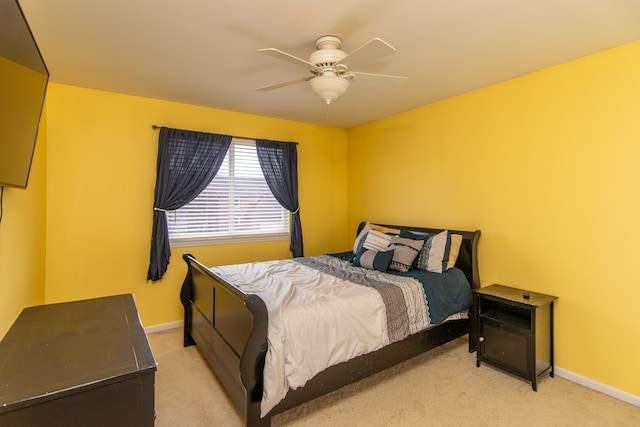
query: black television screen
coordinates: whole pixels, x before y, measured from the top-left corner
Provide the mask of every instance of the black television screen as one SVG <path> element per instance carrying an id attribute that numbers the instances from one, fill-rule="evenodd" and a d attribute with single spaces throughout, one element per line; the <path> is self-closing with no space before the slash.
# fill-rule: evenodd
<path id="1" fill-rule="evenodd" d="M 49 74 L 26 20 L 17 0 L 0 0 L 0 186 L 26 188 L 37 136 Z"/>

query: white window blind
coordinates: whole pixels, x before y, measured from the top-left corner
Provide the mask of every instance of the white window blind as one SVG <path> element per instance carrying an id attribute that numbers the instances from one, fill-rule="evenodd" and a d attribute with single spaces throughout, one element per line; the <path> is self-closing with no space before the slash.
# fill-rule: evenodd
<path id="1" fill-rule="evenodd" d="M 244 140 L 234 138 L 223 163 L 216 176 L 205 190 L 191 202 L 178 210 L 167 213 L 169 233 L 172 246 L 189 246 L 236 242 L 289 239 L 289 222 L 290 214 L 276 200 L 268 187 L 259 164 L 254 141 Z"/>

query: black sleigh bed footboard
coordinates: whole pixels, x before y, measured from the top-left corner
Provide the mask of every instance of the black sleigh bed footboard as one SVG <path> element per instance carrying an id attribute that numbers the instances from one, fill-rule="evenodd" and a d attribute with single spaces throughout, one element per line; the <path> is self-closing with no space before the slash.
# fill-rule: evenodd
<path id="1" fill-rule="evenodd" d="M 258 296 L 244 293 L 213 273 L 190 254 L 184 254 L 183 258 L 188 266 L 188 272 L 181 290 L 181 301 L 185 310 L 184 333 L 184 346 L 196 344 L 226 390 L 229 396 L 249 425 L 270 425 L 269 419 L 260 419 L 260 407 L 262 396 L 262 375 L 267 347 L 267 311 L 264 303 Z"/>

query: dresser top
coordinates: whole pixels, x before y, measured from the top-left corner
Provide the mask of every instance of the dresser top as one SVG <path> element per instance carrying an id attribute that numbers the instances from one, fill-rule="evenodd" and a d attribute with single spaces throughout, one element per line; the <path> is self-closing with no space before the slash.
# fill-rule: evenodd
<path id="1" fill-rule="evenodd" d="M 86 300 L 30 307 L 23 310 L 0 344 L 0 413 L 46 400 L 119 381 L 125 378 L 147 374 L 156 370 L 156 363 L 140 321 L 132 295 L 127 294 Z"/>

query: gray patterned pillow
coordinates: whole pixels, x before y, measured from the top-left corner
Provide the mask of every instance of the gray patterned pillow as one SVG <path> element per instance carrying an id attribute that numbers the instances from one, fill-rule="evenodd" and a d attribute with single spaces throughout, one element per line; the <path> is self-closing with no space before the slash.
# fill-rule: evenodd
<path id="1" fill-rule="evenodd" d="M 441 273 L 446 270 L 447 261 L 450 244 L 449 232 L 446 230 L 432 236 L 426 241 L 422 250 L 418 258 L 417 268 L 432 272 Z"/>
<path id="2" fill-rule="evenodd" d="M 394 250 L 394 254 L 389 268 L 395 270 L 402 272 L 407 272 L 412 266 L 414 261 L 422 249 L 424 244 L 424 240 L 416 240 L 394 236 L 392 236 L 388 248 Z"/>

